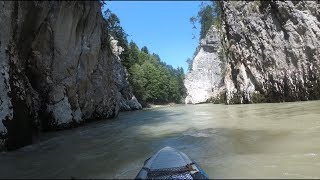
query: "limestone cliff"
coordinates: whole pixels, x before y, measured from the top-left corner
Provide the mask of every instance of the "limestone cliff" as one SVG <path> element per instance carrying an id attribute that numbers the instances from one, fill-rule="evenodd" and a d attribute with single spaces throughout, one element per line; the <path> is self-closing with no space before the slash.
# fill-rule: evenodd
<path id="1" fill-rule="evenodd" d="M 213 97 L 219 97 L 222 90 L 221 88 L 223 85 L 223 80 L 221 72 L 222 68 L 224 65 L 219 56 L 221 49 L 218 48 L 222 46 L 221 45 L 219 35 L 215 27 L 213 25 L 207 33 L 205 38 L 200 41 L 200 47 L 199 51 L 193 60 L 192 71 L 187 74 L 186 75 L 184 83 L 187 91 L 187 96 L 185 100 L 186 103 L 193 103 L 193 104 L 211 101 Z"/>
<path id="2" fill-rule="evenodd" d="M 221 4 L 222 26 L 220 30 L 221 48 L 224 49 L 224 58 L 226 62 L 225 68 L 222 69 L 224 82 L 219 88 L 225 89 L 222 94 L 225 98 L 225 103 L 229 104 L 240 103 L 265 102 L 276 102 L 306 100 L 319 99 L 320 97 L 320 36 L 320 22 L 319 4 L 315 1 L 254 1 L 247 2 L 239 1 L 223 1 Z"/>
<path id="3" fill-rule="evenodd" d="M 47 1 L 43 2 L 35 1 L 28 2 L 0 1 L 0 8 L 0 121 L 1 143 L 5 143 L 8 149 L 14 149 L 31 143 L 34 135 L 41 131 L 59 128 L 70 127 L 89 120 L 103 119 L 113 117 L 118 114 L 119 109 L 139 109 L 138 103 L 133 96 L 125 76 L 124 69 L 119 61 L 118 55 L 112 52 L 112 46 L 109 41 L 109 36 L 101 12 L 101 5 L 99 1 L 91 2 Z M 114 80 L 119 76 L 124 79 L 120 82 Z"/>

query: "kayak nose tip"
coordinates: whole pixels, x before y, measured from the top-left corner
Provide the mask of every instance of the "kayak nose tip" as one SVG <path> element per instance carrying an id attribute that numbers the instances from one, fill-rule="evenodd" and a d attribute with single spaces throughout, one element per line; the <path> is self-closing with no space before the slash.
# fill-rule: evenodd
<path id="1" fill-rule="evenodd" d="M 162 148 L 162 150 L 166 150 L 175 149 L 169 146 L 164 146 L 166 147 Z"/>

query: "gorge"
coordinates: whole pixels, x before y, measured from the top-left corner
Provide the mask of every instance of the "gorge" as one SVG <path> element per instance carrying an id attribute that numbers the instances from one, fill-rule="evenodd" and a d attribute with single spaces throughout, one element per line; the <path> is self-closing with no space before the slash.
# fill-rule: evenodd
<path id="1" fill-rule="evenodd" d="M 187 73 L 180 67 L 175 68 L 170 61 L 163 61 L 150 44 L 142 45 L 140 39 L 130 40 L 115 12 L 108 9 L 109 4 L 102 1 L 0 1 L 0 179 L 15 179 L 19 178 L 42 179 L 56 178 L 69 179 L 87 178 L 110 179 L 133 179 L 150 156 L 165 146 L 170 146 L 185 153 L 198 164 L 212 179 L 229 178 L 287 178 L 320 178 L 320 119 L 320 6 L 319 1 L 238 1 L 226 0 L 200 3 L 190 2 L 188 10 L 198 12 L 200 28 L 199 44 Z M 191 52 L 180 39 L 169 32 L 179 30 L 177 21 L 169 22 L 174 19 L 167 9 L 161 9 L 160 4 L 170 6 L 171 1 L 145 2 L 131 1 L 137 4 L 135 12 L 130 4 L 121 10 L 134 18 L 129 21 L 121 21 L 151 32 L 151 36 L 160 36 L 153 43 L 163 43 L 165 48 L 184 54 Z M 174 7 L 178 17 L 186 11 L 186 24 L 190 25 L 187 17 L 192 14 L 181 6 Z M 142 19 L 135 15 L 140 5 L 152 10 L 141 11 Z M 160 3 L 153 13 L 152 3 Z M 144 108 L 151 104 L 160 105 L 155 108 Z M 161 24 L 155 16 L 164 16 Z M 143 30 L 142 37 L 152 39 Z M 179 48 L 173 48 L 174 42 L 179 42 Z M 163 25 L 172 24 L 167 30 Z M 115 1 L 123 6 L 126 2 Z M 175 54 L 170 54 L 175 62 Z M 151 21 L 158 25 L 150 25 Z"/>
<path id="2" fill-rule="evenodd" d="M 0 72 L 0 149 L 13 150 L 31 144 L 42 132 L 75 127 L 90 121 L 116 117 L 120 111 L 143 109 L 138 100 L 156 99 L 159 104 L 173 99 L 177 103 L 181 102 L 184 91 L 180 82 L 184 75 L 182 69 L 175 69 L 162 63 L 158 55 L 148 53 L 147 48 L 138 49 L 134 43 L 130 43 L 128 56 L 139 56 L 130 69 L 125 67 L 128 62 L 122 56 L 126 51 L 117 38 L 113 36 L 101 12 L 101 2 L 40 2 L 36 1 L 26 2 L 21 1 L 13 2 L 1 1 L 0 6 Z M 231 104 L 316 100 L 320 98 L 319 47 L 320 40 L 319 3 L 311 1 L 296 2 L 290 1 L 262 1 L 246 2 L 224 1 L 218 4 L 220 9 L 219 23 L 210 27 L 205 36 L 200 42 L 199 50 L 193 61 L 192 70 L 186 75 L 184 83 L 186 90 L 185 102 L 194 104 L 209 102 Z M 154 77 L 153 82 L 156 86 L 152 86 L 143 76 L 129 80 L 132 71 L 138 74 L 144 70 L 149 77 Z M 134 92 L 139 92 L 136 99 Z"/>

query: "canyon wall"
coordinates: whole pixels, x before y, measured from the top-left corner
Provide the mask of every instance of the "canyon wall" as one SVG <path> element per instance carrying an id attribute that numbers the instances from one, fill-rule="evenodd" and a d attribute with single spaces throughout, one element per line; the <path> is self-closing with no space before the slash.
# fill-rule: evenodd
<path id="1" fill-rule="evenodd" d="M 119 110 L 141 109 L 140 105 L 132 94 L 130 86 L 126 78 L 126 72 L 119 59 L 119 54 L 115 53 L 116 44 L 110 43 L 110 39 L 106 25 L 101 13 L 101 5 L 99 1 L 89 2 L 46 1 L 42 2 L 36 1 L 0 1 L 0 8 L 0 120 L 0 146 L 5 145 L 7 149 L 14 149 L 32 143 L 32 139 L 43 131 L 76 126 L 86 121 L 109 118 L 117 115 Z M 120 76 L 121 81 L 117 81 Z"/>
<path id="2" fill-rule="evenodd" d="M 320 36 L 320 21 L 319 4 L 315 1 L 253 1 L 247 2 L 241 1 L 223 1 L 221 4 L 221 26 L 218 31 L 223 52 L 223 57 L 219 59 L 226 64 L 221 68 L 221 75 L 224 80 L 218 88 L 222 90 L 219 97 L 223 97 L 223 101 L 227 104 L 249 103 L 260 102 L 279 102 L 290 101 L 311 100 L 320 98 Z M 199 59 L 194 61 L 206 61 L 207 58 L 212 58 L 212 55 L 208 54 L 209 57 Z M 217 97 L 210 97 L 208 99 L 214 99 Z M 210 71 L 220 71 L 216 69 Z"/>

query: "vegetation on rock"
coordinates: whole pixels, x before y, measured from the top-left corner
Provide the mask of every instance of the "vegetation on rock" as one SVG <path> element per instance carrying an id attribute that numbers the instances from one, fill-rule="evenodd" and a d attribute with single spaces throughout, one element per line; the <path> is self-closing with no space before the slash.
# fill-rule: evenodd
<path id="1" fill-rule="evenodd" d="M 211 26 L 214 25 L 218 30 L 221 25 L 220 10 L 220 2 L 218 1 L 210 1 L 210 3 L 208 4 L 201 3 L 200 9 L 197 15 L 190 18 L 190 22 L 192 23 L 194 28 L 196 28 L 195 23 L 198 22 L 200 23 L 200 35 L 199 40 L 203 39 L 206 35 Z"/>
<path id="2" fill-rule="evenodd" d="M 189 19 L 191 24 L 192 24 L 194 29 L 196 29 L 196 22 L 200 23 L 200 31 L 199 42 L 203 39 L 204 39 L 208 31 L 213 24 L 217 29 L 220 29 L 222 23 L 220 13 L 221 15 L 220 1 L 211 1 L 208 3 L 202 3 L 200 7 L 200 9 L 197 15 L 193 16 Z M 196 56 L 200 49 L 199 45 L 195 51 L 192 58 L 188 58 L 186 61 L 188 64 L 188 70 L 191 71 L 192 69 L 192 65 L 194 57 Z"/>

